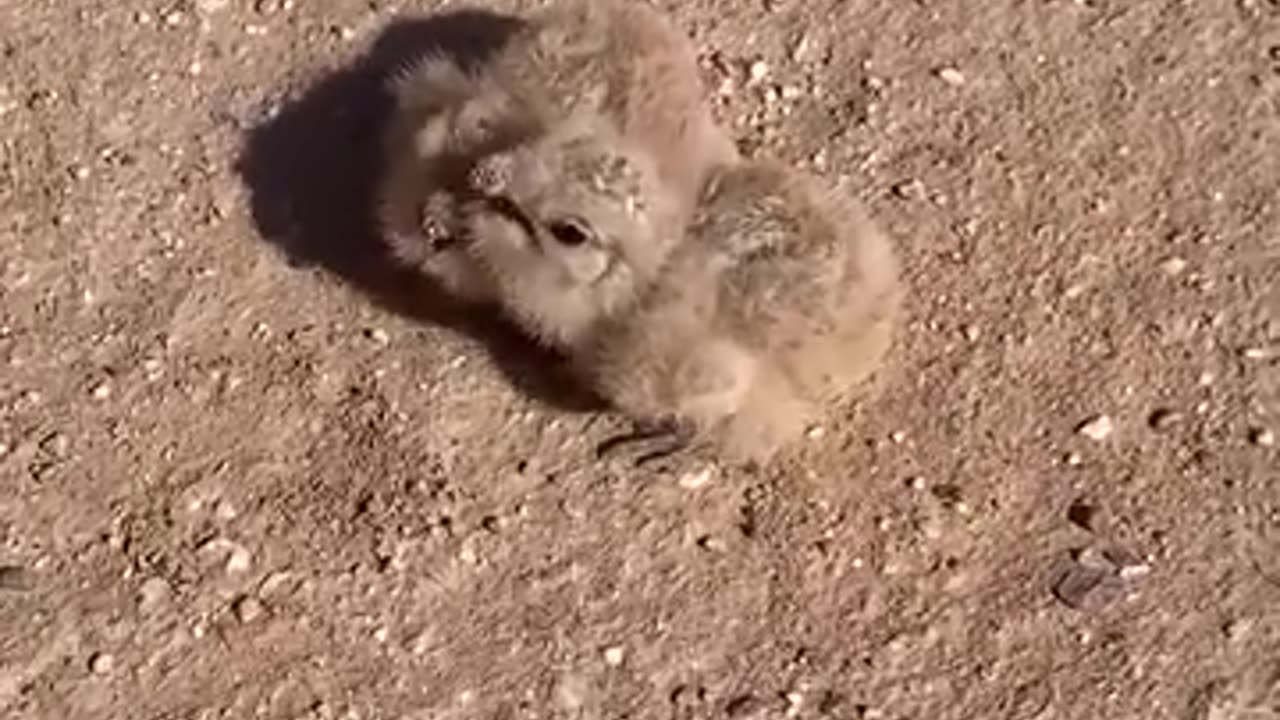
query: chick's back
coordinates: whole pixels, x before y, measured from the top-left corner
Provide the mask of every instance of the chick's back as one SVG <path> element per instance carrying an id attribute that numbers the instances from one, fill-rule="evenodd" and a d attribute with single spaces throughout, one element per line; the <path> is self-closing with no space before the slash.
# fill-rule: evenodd
<path id="1" fill-rule="evenodd" d="M 581 356 L 596 385 L 624 411 L 638 418 L 676 417 L 715 435 L 723 451 L 732 458 L 764 460 L 816 418 L 824 403 L 844 394 L 874 370 L 888 350 L 901 295 L 897 265 L 891 245 L 855 202 L 824 189 L 817 180 L 768 162 L 751 162 L 723 169 L 710 183 L 685 239 L 658 280 L 649 287 L 630 314 L 605 321 Z"/>

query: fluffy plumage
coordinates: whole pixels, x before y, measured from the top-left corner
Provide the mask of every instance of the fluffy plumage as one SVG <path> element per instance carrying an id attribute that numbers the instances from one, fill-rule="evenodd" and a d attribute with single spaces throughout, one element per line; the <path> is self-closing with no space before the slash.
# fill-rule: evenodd
<path id="1" fill-rule="evenodd" d="M 464 69 L 448 56 L 425 57 L 391 81 L 398 110 L 386 138 L 387 174 L 382 186 L 379 219 L 395 258 L 436 278 L 449 291 L 465 300 L 488 301 L 496 298 L 493 283 L 466 250 L 474 224 L 463 215 L 481 180 L 474 170 L 487 156 L 522 151 L 556 152 L 558 144 L 538 142 L 566 122 L 595 116 L 628 145 L 627 154 L 646 155 L 656 177 L 687 214 L 711 166 L 738 158 L 729 137 L 716 126 L 708 108 L 692 42 L 661 15 L 644 4 L 614 0 L 559 0 L 533 14 L 495 56 L 476 68 Z M 554 165 L 561 160 L 549 157 L 544 164 Z"/>

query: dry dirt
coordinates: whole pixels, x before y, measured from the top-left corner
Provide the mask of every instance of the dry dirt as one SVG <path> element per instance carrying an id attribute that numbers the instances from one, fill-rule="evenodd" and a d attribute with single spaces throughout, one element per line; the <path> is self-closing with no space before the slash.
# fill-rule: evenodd
<path id="1" fill-rule="evenodd" d="M 909 314 L 890 362 L 859 403 L 838 409 L 772 470 L 645 470 L 594 460 L 592 445 L 620 425 L 575 397 L 544 359 L 492 322 L 446 306 L 381 262 L 367 222 L 374 140 L 385 110 L 378 77 L 430 46 L 475 53 L 502 35 L 495 17 L 391 0 L 187 0 L 140 2 L 4 0 L 0 15 L 0 299 L 0 717 L 67 719 L 855 718 L 893 720 L 1149 718 L 1255 720 L 1280 717 L 1280 47 L 1278 0 L 668 0 L 665 5 L 702 46 L 718 113 L 748 152 L 778 155 L 848 185 L 896 237 L 908 268 Z"/>

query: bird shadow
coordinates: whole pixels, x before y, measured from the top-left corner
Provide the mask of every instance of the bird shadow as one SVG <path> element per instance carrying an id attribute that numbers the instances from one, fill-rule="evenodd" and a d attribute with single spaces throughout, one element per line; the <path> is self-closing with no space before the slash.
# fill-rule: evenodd
<path id="1" fill-rule="evenodd" d="M 278 248 L 293 267 L 323 267 L 385 308 L 413 320 L 461 332 L 481 341 L 505 376 L 520 390 L 541 401 L 568 411 L 600 410 L 601 401 L 568 379 L 562 359 L 527 340 L 495 311 L 454 302 L 424 275 L 404 269 L 393 261 L 378 232 L 375 212 L 376 188 L 383 171 L 382 135 L 395 107 L 386 80 L 410 62 L 429 53 L 450 55 L 467 68 L 483 61 L 502 46 L 521 23 L 518 19 L 473 8 L 392 22 L 358 61 L 320 80 L 262 124 L 251 130 L 235 168 L 249 191 L 252 219 L 261 238 Z"/>

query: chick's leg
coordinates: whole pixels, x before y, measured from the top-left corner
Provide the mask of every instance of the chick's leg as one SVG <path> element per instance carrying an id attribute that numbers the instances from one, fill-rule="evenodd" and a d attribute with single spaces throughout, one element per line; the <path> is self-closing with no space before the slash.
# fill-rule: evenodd
<path id="1" fill-rule="evenodd" d="M 632 431 L 607 439 L 597 447 L 597 457 L 602 460 L 631 448 L 634 451 L 627 454 L 634 456 L 634 466 L 640 467 L 668 458 L 690 449 L 697 434 L 695 426 L 690 420 L 673 416 L 668 416 L 651 420 L 639 420 L 634 422 Z"/>

